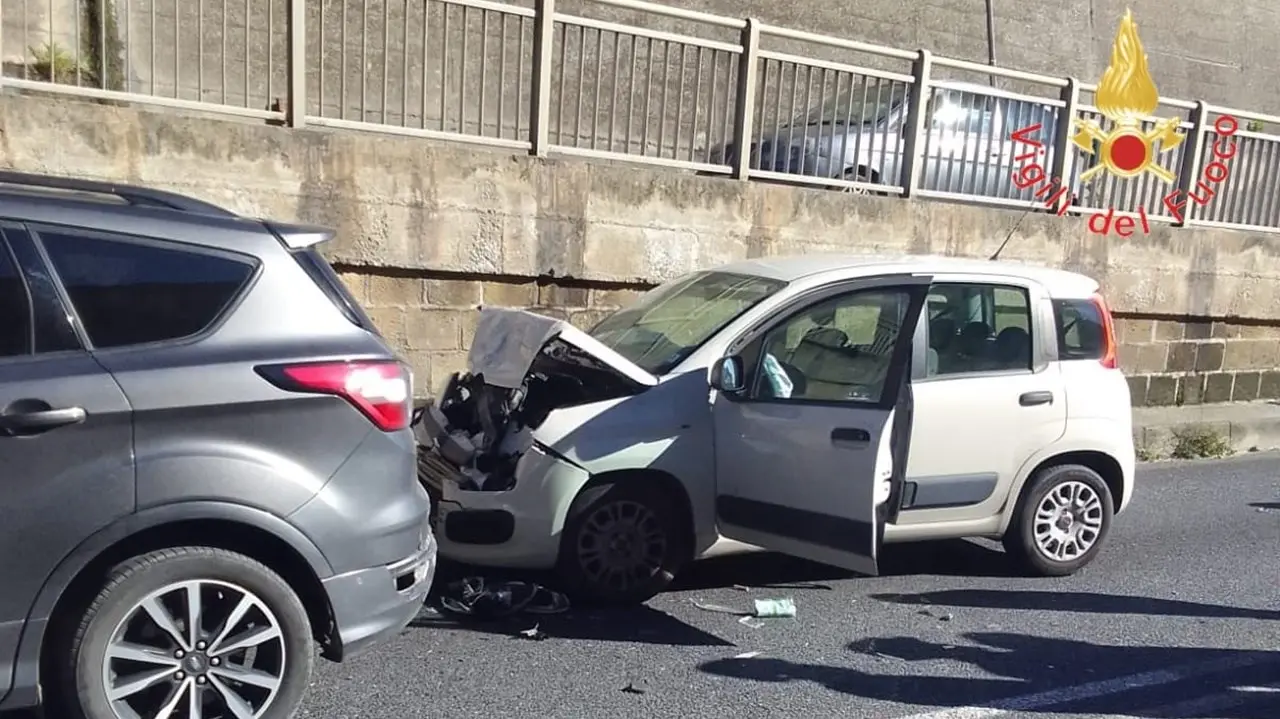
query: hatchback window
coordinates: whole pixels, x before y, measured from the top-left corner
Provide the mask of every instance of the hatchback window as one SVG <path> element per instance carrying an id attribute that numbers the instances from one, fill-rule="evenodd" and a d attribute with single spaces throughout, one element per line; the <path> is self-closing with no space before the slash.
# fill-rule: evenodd
<path id="1" fill-rule="evenodd" d="M 0 241 L 0 317 L 5 318 L 0 324 L 0 358 L 24 355 L 30 353 L 31 325 L 31 310 L 26 287 L 16 265 L 4 244 Z"/>
<path id="2" fill-rule="evenodd" d="M 136 241 L 124 238 L 46 230 L 38 233 L 92 344 L 97 348 L 110 348 L 182 339 L 200 333 L 212 325 L 237 296 L 255 269 L 246 262 L 183 248 L 173 244 Z"/>
<path id="3" fill-rule="evenodd" d="M 815 304 L 774 327 L 763 337 L 759 366 L 752 371 L 753 397 L 775 400 L 813 400 L 827 402 L 880 402 L 896 345 L 909 304 L 909 293 L 901 289 L 875 289 L 854 292 Z"/>
<path id="4" fill-rule="evenodd" d="M 1090 300 L 1053 300 L 1058 336 L 1059 360 L 1099 359 L 1103 357 L 1105 352 L 1104 321 L 1099 306 Z"/>
<path id="5" fill-rule="evenodd" d="M 1030 370 L 1033 344 L 1029 294 L 1024 287 L 973 283 L 941 283 L 934 286 L 929 297 L 927 376 Z"/>

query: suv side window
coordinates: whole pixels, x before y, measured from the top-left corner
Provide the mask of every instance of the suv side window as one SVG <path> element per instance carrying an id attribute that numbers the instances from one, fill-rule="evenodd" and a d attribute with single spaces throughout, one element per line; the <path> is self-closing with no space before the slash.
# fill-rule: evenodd
<path id="1" fill-rule="evenodd" d="M 176 340 L 196 335 L 210 327 L 238 295 L 255 270 L 254 264 L 177 244 L 60 229 L 42 229 L 37 233 L 76 311 L 92 345 L 100 349 Z"/>
<path id="2" fill-rule="evenodd" d="M 0 359 L 29 354 L 31 350 L 32 326 L 31 307 L 27 288 L 22 275 L 5 242 L 0 238 L 0 317 L 4 318 L 0 325 Z"/>
<path id="3" fill-rule="evenodd" d="M 893 353 L 910 300 L 909 292 L 898 287 L 853 292 L 811 305 L 771 328 L 755 345 L 754 368 L 749 368 L 749 396 L 754 399 L 873 403 L 880 402 L 888 376 Z"/>
<path id="4" fill-rule="evenodd" d="M 928 300 L 928 344 L 926 377 L 992 372 L 1031 370 L 1033 342 L 1029 293 L 1025 288 L 1016 286 L 972 283 L 939 283 L 932 288 Z"/>

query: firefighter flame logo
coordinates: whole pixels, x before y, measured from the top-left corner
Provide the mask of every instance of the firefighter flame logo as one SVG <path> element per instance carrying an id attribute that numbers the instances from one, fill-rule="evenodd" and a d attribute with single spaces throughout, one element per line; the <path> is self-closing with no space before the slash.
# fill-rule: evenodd
<path id="1" fill-rule="evenodd" d="M 1152 130 L 1143 131 L 1143 121 L 1154 113 L 1158 106 L 1158 92 L 1148 69 L 1147 58 L 1130 11 L 1126 10 L 1114 40 L 1110 62 L 1099 83 L 1095 95 L 1095 104 L 1101 114 L 1111 121 L 1112 129 L 1106 131 L 1095 121 L 1079 118 L 1075 122 L 1076 131 L 1071 141 L 1087 154 L 1098 155 L 1099 163 L 1083 172 L 1080 177 L 1081 182 L 1088 182 L 1104 171 L 1120 178 L 1133 178 L 1148 172 L 1167 183 L 1175 180 L 1175 174 L 1157 163 L 1157 156 L 1176 148 L 1185 138 L 1179 131 L 1182 120 L 1176 117 L 1157 120 Z"/>

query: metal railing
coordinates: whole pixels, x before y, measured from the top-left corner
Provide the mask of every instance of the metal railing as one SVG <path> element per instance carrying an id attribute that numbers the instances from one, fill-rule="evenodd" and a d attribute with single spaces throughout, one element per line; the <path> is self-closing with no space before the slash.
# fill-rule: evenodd
<path id="1" fill-rule="evenodd" d="M 1126 180 L 1094 171 L 1097 156 L 1072 142 L 1077 117 L 1109 126 L 1091 103 L 1095 87 L 1069 78 L 1047 76 L 838 38 L 634 0 L 7 0 L 0 7 L 1 83 L 10 88 L 224 113 L 280 122 L 474 142 L 529 152 L 647 163 L 686 171 L 863 193 L 923 197 L 1079 215 L 1111 210 L 1149 222 L 1280 231 L 1280 133 L 1280 117 L 1166 98 L 1146 129 L 1162 118 L 1177 117 L 1184 142 L 1156 156 L 1165 178 L 1150 173 Z M 1231 157 L 1223 157 L 1214 123 L 1234 119 Z"/>

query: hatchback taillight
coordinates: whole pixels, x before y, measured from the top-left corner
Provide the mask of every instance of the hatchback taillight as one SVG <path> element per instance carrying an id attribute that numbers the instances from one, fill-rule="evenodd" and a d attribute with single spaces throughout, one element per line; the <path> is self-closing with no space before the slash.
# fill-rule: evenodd
<path id="1" fill-rule="evenodd" d="M 1103 367 L 1110 369 L 1118 369 L 1118 351 L 1113 319 L 1110 310 L 1101 294 L 1094 294 L 1091 299 L 1098 311 L 1102 324 L 1103 344 L 1102 355 L 1099 360 Z"/>
<path id="2" fill-rule="evenodd" d="M 367 417 L 381 430 L 389 432 L 403 429 L 409 426 L 411 416 L 412 374 L 405 365 L 395 361 L 352 361 L 348 362 L 325 362 L 290 364 L 257 367 L 259 373 L 278 387 L 291 391 L 339 396 L 346 400 Z"/>

